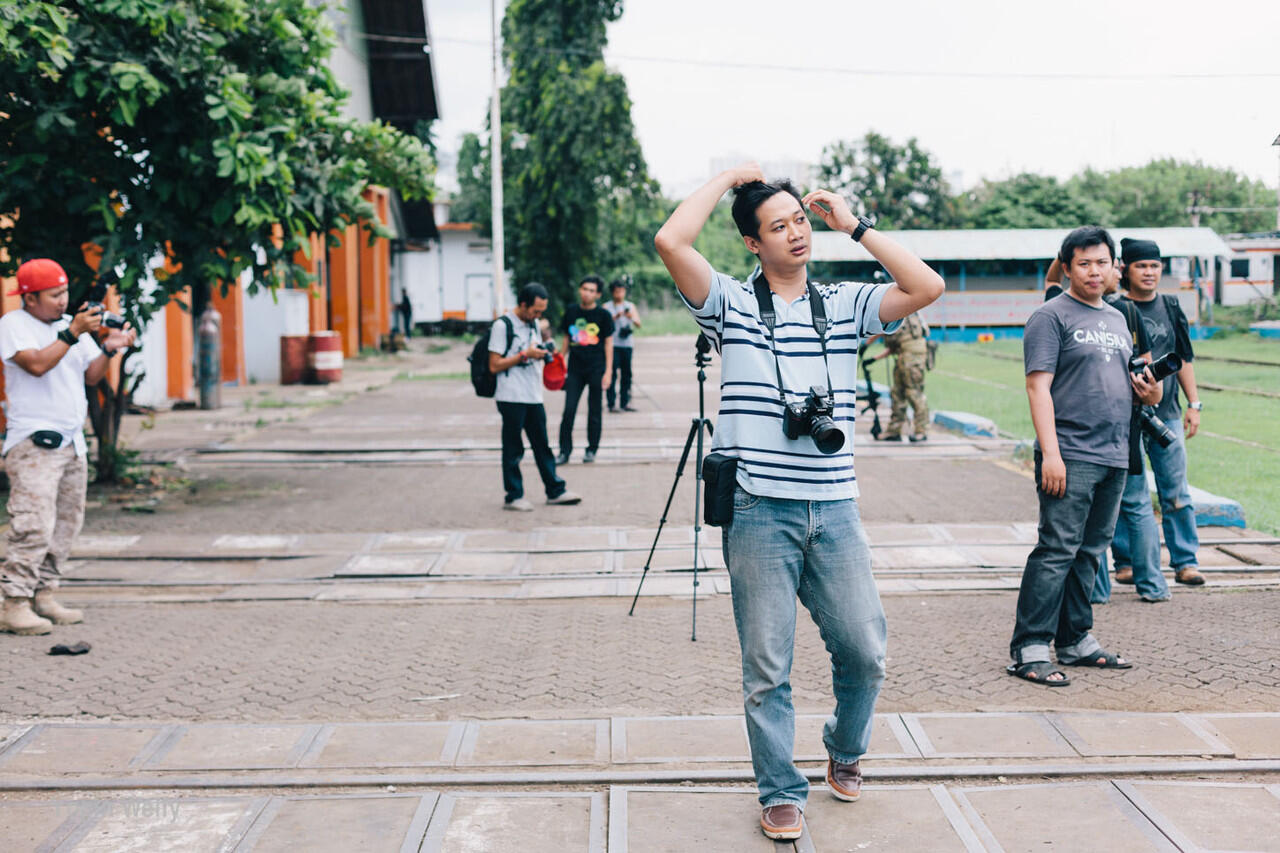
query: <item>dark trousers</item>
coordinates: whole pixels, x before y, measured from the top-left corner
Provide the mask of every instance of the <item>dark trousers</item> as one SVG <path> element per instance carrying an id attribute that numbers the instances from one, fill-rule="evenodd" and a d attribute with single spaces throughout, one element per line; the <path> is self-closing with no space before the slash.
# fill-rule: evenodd
<path id="1" fill-rule="evenodd" d="M 1037 545 L 1027 559 L 1022 578 L 1010 651 L 1015 662 L 1047 660 L 1049 643 L 1054 642 L 1061 659 L 1064 648 L 1083 642 L 1092 627 L 1091 593 L 1102 555 L 1112 540 L 1128 470 L 1066 459 L 1066 493 L 1060 498 L 1050 496 L 1041 490 L 1041 456 L 1037 451 L 1035 473 L 1040 510 Z"/>
<path id="2" fill-rule="evenodd" d="M 587 368 L 575 367 L 571 359 L 568 369 L 564 388 L 565 404 L 559 431 L 559 447 L 561 455 L 569 455 L 572 450 L 572 433 L 578 404 L 584 387 L 587 391 L 588 401 L 588 419 L 587 424 L 588 450 L 594 451 L 598 450 L 602 428 L 602 390 L 603 366 Z"/>
<path id="3" fill-rule="evenodd" d="M 506 402 L 498 401 L 497 406 L 502 418 L 502 459 L 503 481 L 506 502 L 511 502 L 523 497 L 523 486 L 520 465 L 524 452 L 522 434 L 527 435 L 548 499 L 557 497 L 566 490 L 565 482 L 557 475 L 554 455 L 549 446 L 544 405 Z"/>
<path id="4" fill-rule="evenodd" d="M 608 407 L 612 409 L 620 395 L 621 407 L 628 407 L 631 397 L 632 369 L 632 347 L 614 347 L 613 368 L 610 387 L 606 393 Z"/>

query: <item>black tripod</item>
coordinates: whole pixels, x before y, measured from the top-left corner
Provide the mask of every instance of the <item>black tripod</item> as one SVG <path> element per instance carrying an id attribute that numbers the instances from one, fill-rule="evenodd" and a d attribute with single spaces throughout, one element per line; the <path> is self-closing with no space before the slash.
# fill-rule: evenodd
<path id="1" fill-rule="evenodd" d="M 699 542 L 701 529 L 702 467 L 704 448 L 702 431 L 705 426 L 709 438 L 713 433 L 713 424 L 705 415 L 704 388 L 706 378 L 705 369 L 711 362 L 711 342 L 700 332 L 696 344 L 695 364 L 697 368 L 699 416 L 693 419 L 676 471 L 672 486 L 628 614 L 633 616 L 635 607 L 675 495 L 679 481 L 696 438 L 694 530 L 693 551 L 693 592 L 691 641 L 696 641 L 696 614 L 699 556 Z"/>

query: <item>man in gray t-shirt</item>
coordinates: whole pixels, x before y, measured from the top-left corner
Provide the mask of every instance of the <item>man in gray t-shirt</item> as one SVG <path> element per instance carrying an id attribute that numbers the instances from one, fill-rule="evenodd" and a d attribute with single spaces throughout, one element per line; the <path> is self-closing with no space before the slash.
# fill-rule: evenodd
<path id="1" fill-rule="evenodd" d="M 629 276 L 614 280 L 610 287 L 612 300 L 606 305 L 613 319 L 615 332 L 614 337 L 613 379 L 606 392 L 608 411 L 634 411 L 630 405 L 632 380 L 632 356 L 634 349 L 634 332 L 642 325 L 636 306 L 626 298 L 629 288 Z"/>
<path id="2" fill-rule="evenodd" d="M 1024 361 L 1031 414 L 1036 433 L 1035 473 L 1040 512 L 1038 544 L 1028 557 L 1022 578 L 1010 651 L 1013 662 L 1006 671 L 1025 680 L 1050 686 L 1065 686 L 1070 680 L 1050 663 L 1050 644 L 1054 645 L 1059 664 L 1121 669 L 1132 666 L 1122 658 L 1103 649 L 1093 636 L 1090 597 L 1101 557 L 1112 539 L 1129 464 L 1129 429 L 1134 395 L 1153 406 L 1160 401 L 1160 386 L 1150 381 L 1148 372 L 1133 377 L 1128 367 L 1134 344 L 1123 315 L 1102 301 L 1104 284 L 1115 260 L 1115 244 L 1105 230 L 1091 226 L 1071 231 L 1058 253 L 1069 281 L 1069 290 L 1043 304 L 1028 320 L 1024 333 Z"/>
<path id="3" fill-rule="evenodd" d="M 532 511 L 534 507 L 524 496 L 520 464 L 524 451 L 524 435 L 528 437 L 545 490 L 548 505 L 571 505 L 581 502 L 580 496 L 568 491 L 564 481 L 556 473 L 555 457 L 549 446 L 543 402 L 542 370 L 547 351 L 543 347 L 539 321 L 548 305 L 548 292 L 541 284 L 531 283 L 521 288 L 515 308 L 494 322 L 489 333 L 489 368 L 496 378 L 495 400 L 502 419 L 502 466 L 505 497 L 504 510 Z"/>

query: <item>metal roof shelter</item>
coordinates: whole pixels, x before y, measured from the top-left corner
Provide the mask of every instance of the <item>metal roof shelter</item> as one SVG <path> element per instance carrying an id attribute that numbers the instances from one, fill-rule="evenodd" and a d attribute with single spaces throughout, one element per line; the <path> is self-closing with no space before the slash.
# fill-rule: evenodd
<path id="1" fill-rule="evenodd" d="M 884 233 L 925 261 L 1010 260 L 1049 260 L 1056 256 L 1061 243 L 1071 229 L 984 229 L 958 230 L 914 230 L 888 231 Z M 1108 229 L 1117 244 L 1125 237 L 1155 240 L 1166 257 L 1214 257 L 1231 255 L 1232 250 L 1216 232 L 1206 227 L 1178 227 L 1174 228 L 1118 228 Z M 843 233 L 814 231 L 812 260 L 816 262 L 867 262 L 875 260 L 866 249 Z"/>

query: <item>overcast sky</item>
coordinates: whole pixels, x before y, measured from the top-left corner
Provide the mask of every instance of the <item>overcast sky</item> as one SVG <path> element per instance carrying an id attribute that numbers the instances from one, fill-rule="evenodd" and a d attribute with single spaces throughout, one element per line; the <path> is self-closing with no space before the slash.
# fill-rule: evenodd
<path id="1" fill-rule="evenodd" d="M 840 0 L 628 0 L 622 19 L 610 27 L 606 62 L 625 76 L 633 102 L 633 119 L 651 172 L 669 193 L 683 193 L 709 176 L 711 160 L 739 154 L 759 160 L 818 161 L 823 145 L 876 130 L 899 141 L 915 135 L 948 174 L 965 185 L 1028 170 L 1065 177 L 1086 166 L 1111 168 L 1168 156 L 1226 166 L 1276 186 L 1280 149 L 1270 145 L 1280 133 L 1280 3 L 1275 0 L 1138 0 L 1030 2 L 983 0 L 856 2 Z M 442 117 L 436 129 L 442 152 L 455 151 L 462 133 L 484 128 L 490 84 L 489 4 L 483 0 L 427 0 Z"/>

